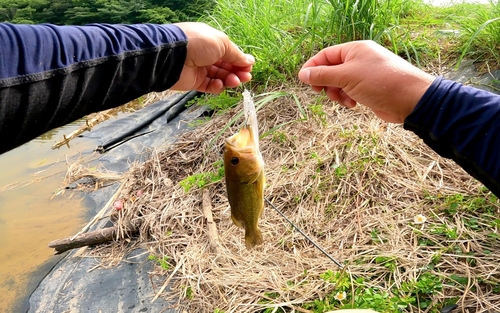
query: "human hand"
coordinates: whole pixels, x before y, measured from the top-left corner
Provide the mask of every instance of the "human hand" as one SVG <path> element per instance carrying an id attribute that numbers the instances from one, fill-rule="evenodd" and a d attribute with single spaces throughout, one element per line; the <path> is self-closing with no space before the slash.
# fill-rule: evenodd
<path id="1" fill-rule="evenodd" d="M 203 92 L 218 94 L 222 92 L 227 87 L 231 88 L 239 86 L 241 83 L 250 81 L 252 77 L 250 73 L 254 62 L 253 56 L 244 53 L 230 40 L 226 34 L 213 28 L 206 24 L 202 23 L 187 22 L 174 24 L 182 29 L 188 38 L 187 54 L 183 70 L 178 81 L 171 89 L 178 90 L 197 90 Z"/>
<path id="2" fill-rule="evenodd" d="M 354 108 L 357 102 L 369 107 L 377 116 L 386 121 L 396 123 L 403 123 L 405 118 L 412 112 L 418 102 L 434 80 L 434 76 L 426 73 L 373 41 L 357 41 L 341 44 L 323 49 L 304 64 L 298 75 L 300 80 L 312 86 L 312 89 L 318 92 L 325 90 L 326 94 L 331 100 L 336 101 L 348 108 Z"/>

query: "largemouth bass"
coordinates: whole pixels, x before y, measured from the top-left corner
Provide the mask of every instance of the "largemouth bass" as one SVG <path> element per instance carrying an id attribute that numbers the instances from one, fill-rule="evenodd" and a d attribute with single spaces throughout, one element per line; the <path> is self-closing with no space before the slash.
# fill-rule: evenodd
<path id="1" fill-rule="evenodd" d="M 225 175 L 228 198 L 231 209 L 231 217 L 234 224 L 239 227 L 245 229 L 245 246 L 249 250 L 263 242 L 261 231 L 258 226 L 258 222 L 263 213 L 264 207 L 264 191 L 265 179 L 263 158 L 259 149 L 259 141 L 257 119 L 254 104 L 249 92 L 247 90 L 243 93 L 244 99 L 244 106 L 246 122 L 237 134 L 230 137 L 225 140 L 224 162 Z"/>

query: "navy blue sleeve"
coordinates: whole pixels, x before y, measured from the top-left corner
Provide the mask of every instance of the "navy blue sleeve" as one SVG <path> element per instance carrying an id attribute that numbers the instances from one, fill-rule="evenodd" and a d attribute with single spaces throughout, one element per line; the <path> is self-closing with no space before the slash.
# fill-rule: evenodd
<path id="1" fill-rule="evenodd" d="M 405 119 L 404 128 L 413 131 L 428 145 L 441 156 L 452 159 L 471 175 L 481 182 L 496 195 L 500 197 L 500 99 L 499 95 L 438 77 L 423 96 L 412 113 Z"/>
<path id="2" fill-rule="evenodd" d="M 23 25 L 0 23 L 0 153 L 10 150 L 40 135 L 49 130 L 71 122 L 90 113 L 122 105 L 151 91 L 161 91 L 169 88 L 177 82 L 183 67 L 187 51 L 187 38 L 180 28 L 174 25 L 156 25 L 150 24 L 124 25 L 93 24 L 85 26 Z"/>

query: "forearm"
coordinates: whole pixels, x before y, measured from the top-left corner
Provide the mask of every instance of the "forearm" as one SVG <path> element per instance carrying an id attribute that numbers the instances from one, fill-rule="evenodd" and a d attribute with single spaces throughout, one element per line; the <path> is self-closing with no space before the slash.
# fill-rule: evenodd
<path id="1" fill-rule="evenodd" d="M 183 32 L 173 25 L 91 25 L 82 27 L 45 25 L 32 26 L 24 25 L 0 24 L 0 153 L 20 145 L 56 127 L 69 123 L 90 113 L 121 105 L 151 91 L 159 91 L 167 89 L 177 82 L 185 60 L 187 40 Z"/>
<path id="2" fill-rule="evenodd" d="M 437 78 L 421 99 L 414 110 L 405 120 L 404 127 L 416 133 L 428 145 L 439 154 L 444 157 L 452 159 L 471 175 L 480 181 L 496 195 L 500 197 L 500 96 L 495 94 L 443 79 Z"/>

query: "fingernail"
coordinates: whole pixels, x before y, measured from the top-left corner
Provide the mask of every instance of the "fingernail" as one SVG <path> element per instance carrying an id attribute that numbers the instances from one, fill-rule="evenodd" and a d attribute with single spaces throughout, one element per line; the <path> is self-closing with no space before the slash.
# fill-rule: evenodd
<path id="1" fill-rule="evenodd" d="M 304 70 L 300 70 L 298 76 L 301 81 L 307 84 L 309 84 L 310 78 L 310 70 L 308 69 L 302 69 Z"/>
<path id="2" fill-rule="evenodd" d="M 255 62 L 255 58 L 251 55 L 250 54 L 246 54 L 246 60 L 251 63 L 254 63 Z"/>

